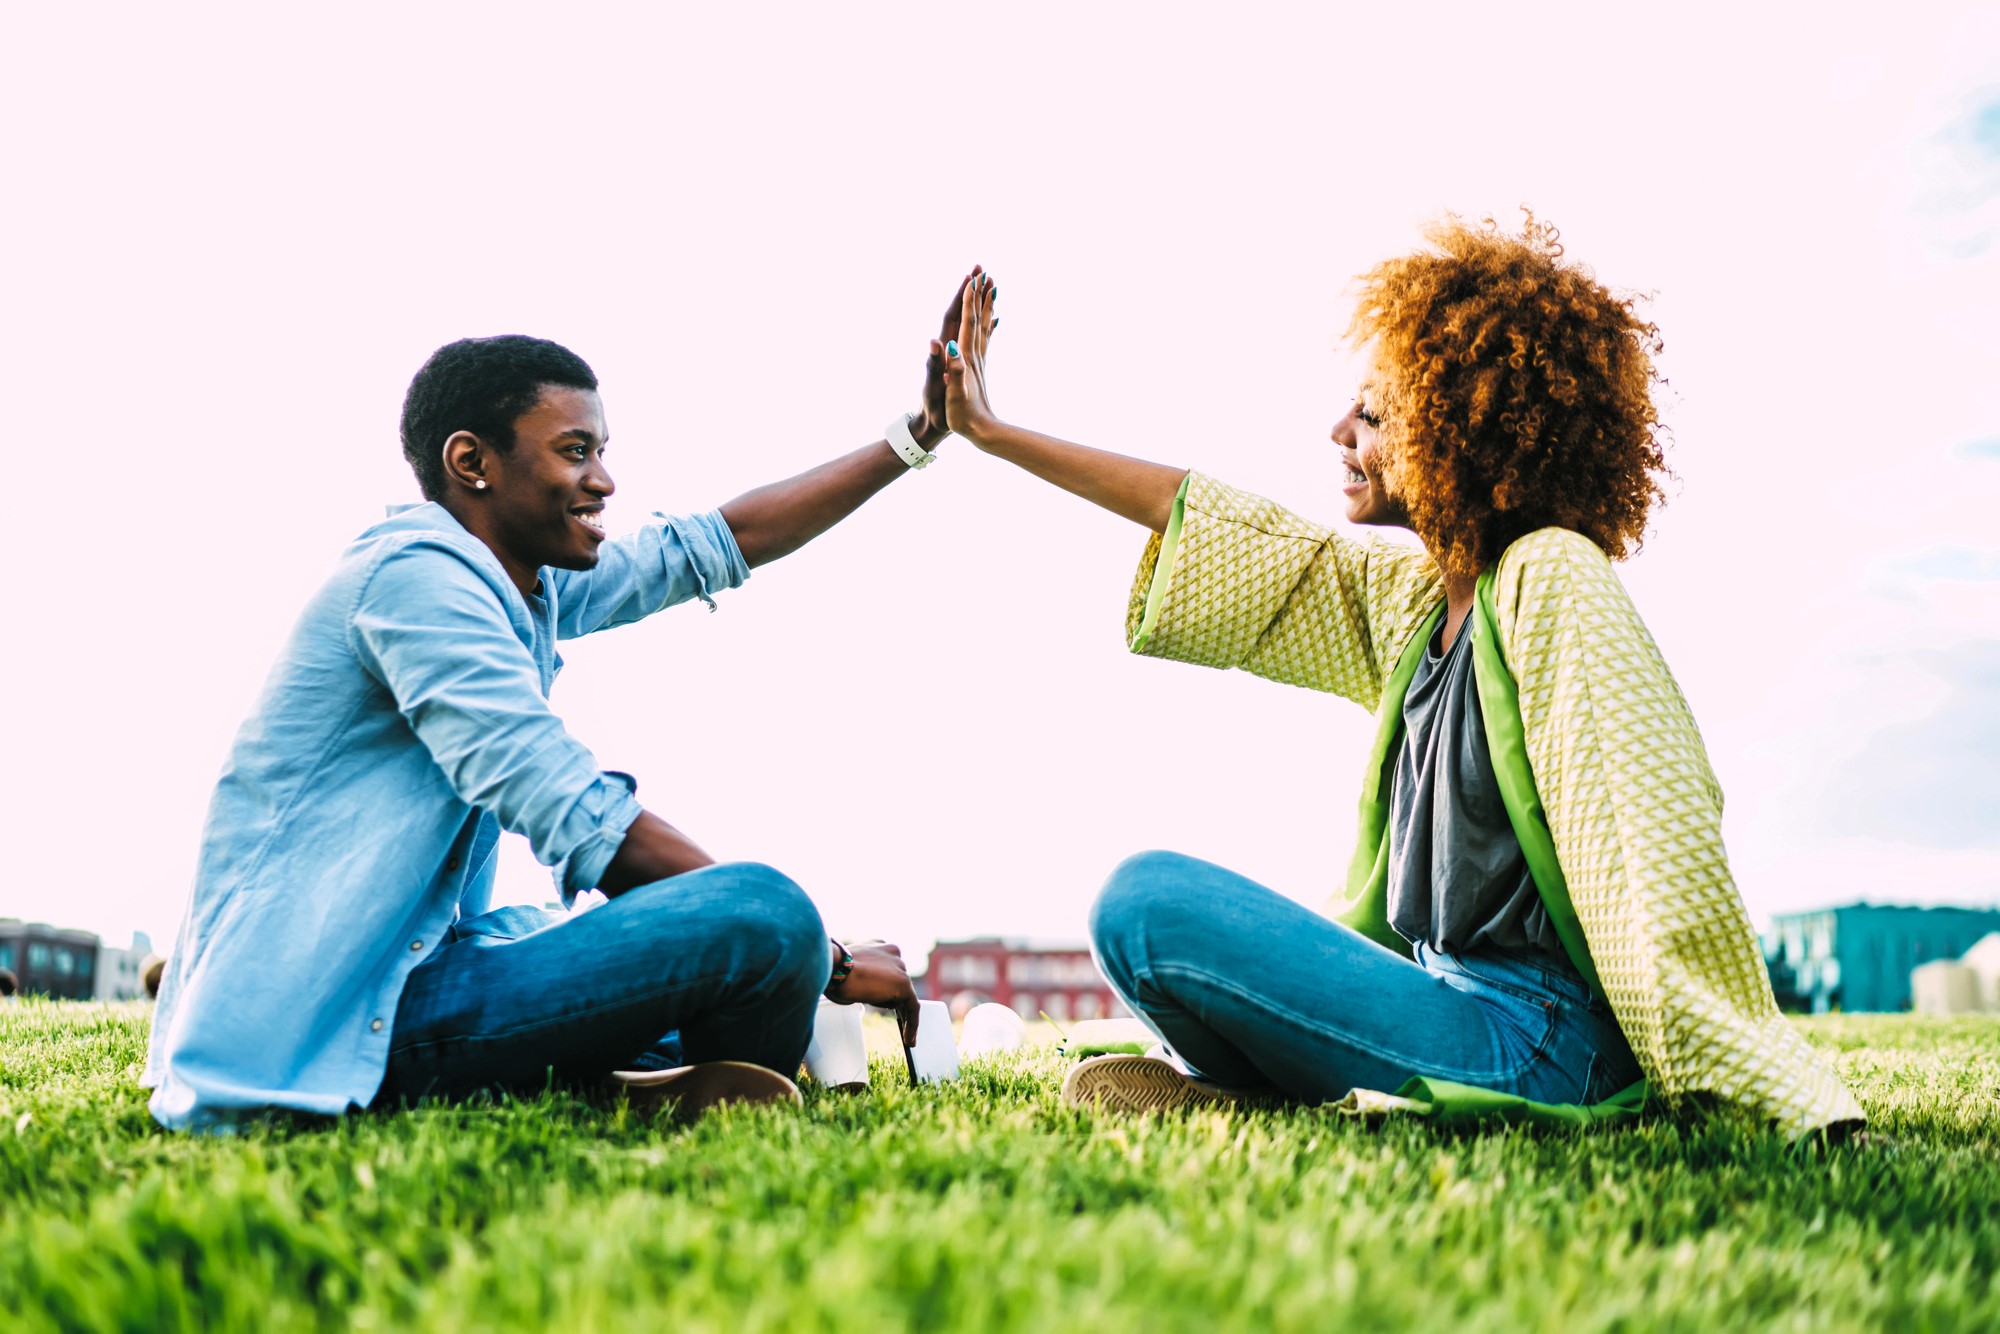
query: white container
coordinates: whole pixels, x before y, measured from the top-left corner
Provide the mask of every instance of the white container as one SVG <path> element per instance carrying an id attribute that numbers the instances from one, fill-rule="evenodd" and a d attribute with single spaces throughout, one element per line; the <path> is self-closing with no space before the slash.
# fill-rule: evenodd
<path id="1" fill-rule="evenodd" d="M 868 1059 L 862 1023 L 863 1006 L 840 1004 L 822 997 L 816 1007 L 813 1032 L 805 1057 L 806 1070 L 813 1080 L 825 1087 L 847 1089 L 867 1088 L 869 1081 Z"/>
<path id="2" fill-rule="evenodd" d="M 908 1053 L 909 1065 L 913 1083 L 937 1082 L 956 1078 L 959 1072 L 958 1050 L 948 1007 L 944 1001 L 926 1000 L 921 1002 L 916 1044 Z"/>
<path id="3" fill-rule="evenodd" d="M 1026 1038 L 1024 1021 L 1012 1008 L 997 1003 L 989 1002 L 974 1007 L 965 1015 L 959 1042 L 959 1053 L 962 1058 L 981 1057 L 1016 1051 L 1024 1046 Z"/>

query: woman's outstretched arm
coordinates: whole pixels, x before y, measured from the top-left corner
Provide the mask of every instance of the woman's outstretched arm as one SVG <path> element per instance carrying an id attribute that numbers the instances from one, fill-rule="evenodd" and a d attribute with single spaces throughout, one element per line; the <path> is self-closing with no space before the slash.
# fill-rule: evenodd
<path id="1" fill-rule="evenodd" d="M 932 343 L 932 354 L 945 356 L 947 417 L 952 430 L 986 452 L 1015 464 L 1032 474 L 1157 533 L 1165 531 L 1187 470 L 1087 447 L 1002 422 L 992 411 L 986 385 L 986 355 L 995 323 L 993 304 L 997 290 L 988 275 L 981 273 L 968 280 L 963 293 L 958 339 Z"/>
<path id="2" fill-rule="evenodd" d="M 1155 532 L 1141 560 L 1127 614 L 1127 638 L 1134 652 L 1216 668 L 1239 668 L 1271 679 L 1335 693 L 1372 710 L 1378 706 L 1385 677 L 1408 641 L 1443 597 L 1436 567 L 1422 551 L 1398 545 L 1347 540 L 1270 502 L 1197 473 L 1096 450 L 1009 425 L 994 414 L 988 392 L 987 353 L 994 324 L 992 283 L 982 274 L 963 290 L 957 338 L 932 348 L 944 357 L 947 417 L 951 428 L 980 448 Z"/>

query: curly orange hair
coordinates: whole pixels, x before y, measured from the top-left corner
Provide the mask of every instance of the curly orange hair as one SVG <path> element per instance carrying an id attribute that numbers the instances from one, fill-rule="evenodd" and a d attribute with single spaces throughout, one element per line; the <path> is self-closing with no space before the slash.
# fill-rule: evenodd
<path id="1" fill-rule="evenodd" d="M 1615 560 L 1635 552 L 1667 471 L 1652 388 L 1657 378 L 1652 359 L 1663 347 L 1656 327 L 1635 314 L 1636 297 L 1615 295 L 1579 265 L 1564 262 L 1558 230 L 1528 214 L 1520 236 L 1504 234 L 1490 217 L 1478 229 L 1450 216 L 1426 232 L 1435 248 L 1382 262 L 1361 278 L 1361 299 L 1348 333 L 1373 344 L 1375 367 L 1363 404 L 1381 423 L 1384 482 L 1433 556 L 1448 573 L 1474 574 L 1493 565 L 1510 542 L 1541 527 L 1557 526 L 1583 533 Z"/>

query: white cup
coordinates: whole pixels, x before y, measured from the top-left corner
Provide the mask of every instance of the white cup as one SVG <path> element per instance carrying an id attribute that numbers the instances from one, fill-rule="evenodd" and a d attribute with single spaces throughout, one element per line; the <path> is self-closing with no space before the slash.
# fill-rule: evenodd
<path id="1" fill-rule="evenodd" d="M 958 1051 L 948 1006 L 944 1001 L 924 1000 L 920 1002 L 920 1014 L 915 1047 L 909 1051 L 908 1059 L 913 1082 L 921 1083 L 955 1079 L 959 1073 Z"/>
<path id="2" fill-rule="evenodd" d="M 826 1087 L 847 1089 L 866 1088 L 869 1082 L 868 1059 L 862 1024 L 863 1006 L 837 1003 L 822 996 L 816 1008 L 813 1032 L 805 1057 L 807 1071 L 814 1081 Z"/>

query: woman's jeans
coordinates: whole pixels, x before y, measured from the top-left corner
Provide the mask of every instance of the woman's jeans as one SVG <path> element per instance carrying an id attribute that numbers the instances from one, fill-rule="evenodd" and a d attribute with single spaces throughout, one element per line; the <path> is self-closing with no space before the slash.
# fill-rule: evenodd
<path id="1" fill-rule="evenodd" d="M 1356 1087 L 1394 1092 L 1415 1075 L 1472 1085 L 1548 1103 L 1595 1103 L 1642 1077 L 1608 1004 L 1563 961 L 1502 954 L 1449 955 L 1418 948 L 1414 963 L 1323 916 L 1219 866 L 1175 853 L 1150 851 L 1130 858 L 1115 870 L 1092 911 L 1091 934 L 1098 963 L 1127 1005 L 1202 1079 L 1233 1088 L 1275 1088 L 1307 1102 L 1334 1101 Z"/>
<path id="2" fill-rule="evenodd" d="M 653 1058 L 676 1031 L 685 1061 L 730 1059 L 760 1064 L 789 1076 L 796 1072 L 810 1038 L 815 1005 L 829 978 L 831 950 L 817 910 L 799 886 L 767 866 L 739 863 L 710 866 L 628 891 L 591 911 L 559 918 L 537 908 L 506 908 L 457 924 L 453 938 L 411 973 L 400 998 L 380 1103 L 431 1095 L 454 1096 L 479 1088 L 539 1089 L 551 1077 L 593 1081 L 617 1069 L 666 1064 Z"/>

